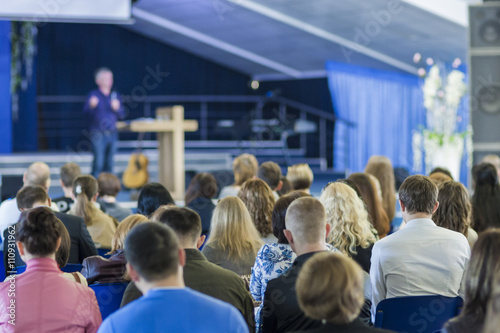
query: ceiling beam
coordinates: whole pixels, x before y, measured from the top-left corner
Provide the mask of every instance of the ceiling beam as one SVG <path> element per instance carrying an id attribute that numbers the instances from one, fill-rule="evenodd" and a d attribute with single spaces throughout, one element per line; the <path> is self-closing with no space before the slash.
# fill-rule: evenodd
<path id="1" fill-rule="evenodd" d="M 354 51 L 365 55 L 394 67 L 413 74 L 417 74 L 417 68 L 399 60 L 350 40 L 337 35 L 309 24 L 265 6 L 249 0 L 227 0 L 235 4 L 263 15 L 318 37 L 327 40 L 345 47 Z"/>
<path id="2" fill-rule="evenodd" d="M 302 75 L 300 71 L 277 62 L 248 51 L 207 35 L 174 22 L 136 7 L 132 7 L 132 15 L 134 18 L 143 20 L 158 26 L 175 32 L 190 38 L 211 46 L 253 62 L 289 76 L 293 78 L 298 78 Z"/>

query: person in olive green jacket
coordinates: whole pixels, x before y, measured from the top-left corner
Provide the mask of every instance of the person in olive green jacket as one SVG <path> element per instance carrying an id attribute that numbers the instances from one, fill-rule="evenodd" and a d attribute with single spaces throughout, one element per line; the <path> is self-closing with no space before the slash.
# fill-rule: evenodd
<path id="1" fill-rule="evenodd" d="M 200 234 L 202 230 L 200 216 L 194 211 L 188 208 L 182 208 L 174 206 L 162 206 L 152 215 L 152 220 L 166 225 L 174 230 L 179 239 L 179 244 L 185 250 L 186 258 L 186 263 L 184 267 L 184 282 L 187 287 L 229 303 L 237 308 L 242 314 L 249 328 L 249 332 L 255 332 L 254 307 L 250 293 L 246 288 L 242 278 L 233 272 L 218 266 L 208 261 L 199 249 L 205 241 L 205 236 Z M 141 292 L 132 281 L 126 289 L 122 300 L 121 307 L 137 299 L 142 296 Z"/>

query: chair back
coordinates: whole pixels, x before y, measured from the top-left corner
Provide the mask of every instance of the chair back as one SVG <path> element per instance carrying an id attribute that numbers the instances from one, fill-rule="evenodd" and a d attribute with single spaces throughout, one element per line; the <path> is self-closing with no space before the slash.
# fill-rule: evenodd
<path id="1" fill-rule="evenodd" d="M 62 269 L 61 267 L 61 271 L 69 273 L 76 272 L 81 272 L 81 271 L 83 267 L 81 264 L 71 264 L 67 263 Z"/>
<path id="2" fill-rule="evenodd" d="M 107 259 L 108 259 L 112 256 L 107 254 L 110 250 L 111 249 L 107 249 L 99 248 L 96 250 L 98 251 L 98 255 Z"/>
<path id="3" fill-rule="evenodd" d="M 374 326 L 380 328 L 402 332 L 432 333 L 441 329 L 446 322 L 459 314 L 463 305 L 463 300 L 459 297 L 448 297 L 437 295 L 431 296 L 419 296 L 399 297 L 382 300 L 377 306 Z"/>
<path id="4" fill-rule="evenodd" d="M 128 283 L 104 283 L 100 284 L 93 284 L 88 286 L 94 290 L 103 320 L 115 311 L 119 309 L 124 293 Z"/>

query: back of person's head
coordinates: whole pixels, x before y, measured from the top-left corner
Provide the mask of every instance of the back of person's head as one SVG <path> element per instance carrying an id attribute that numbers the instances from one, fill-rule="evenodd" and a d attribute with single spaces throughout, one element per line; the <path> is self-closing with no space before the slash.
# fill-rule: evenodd
<path id="1" fill-rule="evenodd" d="M 469 195 L 465 186 L 458 182 L 451 180 L 438 185 L 438 197 L 439 207 L 433 214 L 432 219 L 437 225 L 463 234 L 467 237 L 469 228 L 471 221 L 471 207 Z"/>
<path id="2" fill-rule="evenodd" d="M 127 217 L 120 222 L 112 239 L 112 247 L 108 254 L 111 254 L 119 250 L 123 250 L 126 237 L 130 231 L 136 226 L 149 221 L 146 216 L 139 214 L 134 214 Z"/>
<path id="3" fill-rule="evenodd" d="M 38 207 L 22 212 L 16 229 L 16 240 L 23 244 L 26 251 L 33 256 L 38 257 L 45 257 L 55 253 L 58 245 L 58 241 L 62 233 L 59 222 L 61 222 L 54 214 L 50 208 L 46 207 Z"/>
<path id="4" fill-rule="evenodd" d="M 435 184 L 439 186 L 440 184 L 446 182 L 454 180 L 451 177 L 444 173 L 440 172 L 435 172 L 433 173 L 432 173 L 428 176 Z"/>
<path id="5" fill-rule="evenodd" d="M 107 196 L 116 197 L 119 192 L 121 188 L 121 184 L 119 178 L 114 175 L 110 173 L 104 172 L 103 172 L 99 174 L 97 181 L 98 182 L 99 196 Z"/>
<path id="6" fill-rule="evenodd" d="M 487 306 L 487 310 L 484 322 L 482 333 L 497 333 L 500 326 L 500 276 L 495 278 L 495 284 L 492 295 L 489 300 Z"/>
<path id="7" fill-rule="evenodd" d="M 154 222 L 158 222 L 166 225 L 174 231 L 183 247 L 184 246 L 195 244 L 201 235 L 202 229 L 201 219 L 198 213 L 186 207 L 166 206 L 162 206 L 153 214 L 152 219 Z"/>
<path id="8" fill-rule="evenodd" d="M 185 194 L 185 205 L 187 205 L 197 198 L 202 197 L 212 199 L 216 194 L 218 189 L 216 179 L 212 174 L 208 173 L 197 173 L 193 178 Z"/>
<path id="9" fill-rule="evenodd" d="M 296 164 L 288 167 L 287 174 L 287 178 L 291 183 L 294 190 L 308 190 L 311 186 L 314 179 L 314 176 L 312 171 L 308 164 Z"/>
<path id="10" fill-rule="evenodd" d="M 332 323 L 339 324 L 346 324 L 351 322 L 358 317 L 364 301 L 364 283 L 363 272 L 360 266 L 351 259 L 337 253 L 321 252 L 316 254 L 305 263 L 298 276 L 296 283 L 296 289 L 298 302 L 300 307 L 308 317 L 318 320 L 325 320 Z"/>
<path id="11" fill-rule="evenodd" d="M 61 167 L 59 176 L 61 181 L 66 188 L 71 188 L 73 183 L 74 179 L 82 174 L 80 167 L 78 164 L 71 162 L 67 163 Z"/>
<path id="12" fill-rule="evenodd" d="M 395 215 L 396 203 L 394 170 L 391 161 L 387 157 L 383 156 L 371 156 L 365 168 L 364 172 L 370 174 L 374 176 L 379 180 L 382 192 L 382 198 L 384 209 L 388 215 L 389 221 L 393 219 Z"/>
<path id="13" fill-rule="evenodd" d="M 407 178 L 400 187 L 399 198 L 402 203 L 405 207 L 407 212 L 410 214 L 420 213 L 433 214 L 438 195 L 438 189 L 434 182 L 427 177 L 422 175 L 414 175 Z"/>
<path id="14" fill-rule="evenodd" d="M 361 194 L 361 197 L 367 209 L 370 218 L 373 225 L 376 229 L 379 235 L 384 236 L 389 232 L 390 227 L 388 218 L 382 204 L 382 201 L 378 179 L 371 175 L 366 173 L 354 173 L 349 176 L 349 180 L 353 180 Z"/>
<path id="15" fill-rule="evenodd" d="M 288 208 L 293 201 L 299 198 L 308 196 L 309 198 L 311 195 L 304 192 L 298 191 L 293 191 L 281 197 L 276 202 L 273 209 L 272 216 L 272 224 L 273 232 L 274 236 L 278 239 L 278 243 L 283 244 L 287 244 L 289 243 L 284 234 L 282 230 L 286 229 L 285 224 L 285 218 Z"/>
<path id="16" fill-rule="evenodd" d="M 56 252 L 55 257 L 55 259 L 59 267 L 60 268 L 61 268 L 65 267 L 69 259 L 70 252 L 71 248 L 71 239 L 68 231 L 64 225 L 59 219 L 58 221 L 57 219 L 59 228 L 61 231 L 61 242 L 59 247 Z"/>
<path id="17" fill-rule="evenodd" d="M 275 198 L 269 186 L 261 179 L 250 179 L 243 184 L 238 194 L 238 196 L 243 202 L 247 208 L 252 220 L 262 237 L 265 237 L 272 233 L 272 228 L 271 224 L 272 212 L 275 202 Z"/>
<path id="18" fill-rule="evenodd" d="M 211 245 L 226 250 L 229 257 L 236 259 L 242 258 L 246 253 L 251 252 L 257 253 L 262 243 L 258 232 L 253 223 L 248 210 L 242 200 L 236 197 L 229 196 L 219 201 L 214 210 L 211 222 L 210 235 L 206 245 Z"/>
<path id="19" fill-rule="evenodd" d="M 500 186 L 498 183 L 498 177 L 495 167 L 489 163 L 482 163 L 472 168 L 473 180 L 475 187 L 474 194 L 472 198 L 473 227 L 477 232 L 481 232 L 492 226 L 496 226 L 500 225 Z"/>
<path id="20" fill-rule="evenodd" d="M 310 245 L 323 243 L 326 237 L 326 222 L 325 209 L 319 200 L 312 197 L 303 197 L 297 199 L 290 204 L 286 213 L 285 220 L 286 229 L 292 233 L 295 244 L 310 244 Z"/>
<path id="21" fill-rule="evenodd" d="M 487 304 L 492 294 L 495 281 L 498 281 L 500 277 L 500 256 L 497 254 L 500 253 L 500 229 L 491 229 L 479 235 L 478 239 L 475 243 L 472 249 L 468 269 L 466 273 L 465 290 L 465 300 L 463 309 L 461 315 L 465 316 L 470 315 L 474 316 L 481 323 L 485 317 Z"/>
<path id="22" fill-rule="evenodd" d="M 362 197 L 361 194 L 360 190 L 357 185 L 356 182 L 351 179 L 340 178 L 342 179 L 337 179 L 336 182 L 344 183 L 350 187 L 356 192 L 357 196 L 361 198 Z M 323 189 L 323 190 L 331 184 L 329 182 Z"/>
<path id="23" fill-rule="evenodd" d="M 140 277 L 149 282 L 161 280 L 177 274 L 179 267 L 179 246 L 177 238 L 173 230 L 165 225 L 158 223 L 143 223 L 132 229 L 126 237 L 124 250 L 126 259 Z"/>
<path id="24" fill-rule="evenodd" d="M 24 176 L 24 185 L 41 186 L 47 190 L 50 186 L 50 170 L 47 164 L 43 162 L 34 162 L 29 166 L 27 171 Z"/>
<path id="25" fill-rule="evenodd" d="M 76 200 L 74 207 L 74 211 L 75 215 L 83 217 L 86 225 L 89 226 L 93 224 L 93 219 L 97 213 L 97 209 L 93 202 L 93 200 L 97 193 L 98 189 L 98 185 L 97 181 L 93 176 L 89 175 L 83 175 L 76 177 L 73 183 L 73 194 Z"/>
<path id="26" fill-rule="evenodd" d="M 407 168 L 403 167 L 396 167 L 394 168 L 395 186 L 397 192 L 398 192 L 400 187 L 406 178 L 410 176 L 411 175 Z"/>
<path id="27" fill-rule="evenodd" d="M 23 210 L 32 208 L 36 205 L 45 205 L 49 202 L 49 197 L 44 187 L 40 186 L 33 186 L 30 185 L 22 187 L 17 193 L 16 196 L 17 205 L 19 210 Z"/>
<path id="28" fill-rule="evenodd" d="M 437 168 L 432 169 L 429 174 L 429 177 L 434 174 L 437 173 L 439 173 L 444 174 L 450 178 L 452 178 L 449 180 L 454 180 L 452 175 L 450 171 L 448 169 L 440 167 L 435 167 Z"/>
<path id="29" fill-rule="evenodd" d="M 376 231 L 370 223 L 367 211 L 361 198 L 359 198 L 353 189 L 344 183 L 338 182 L 333 182 L 324 189 L 320 197 L 320 201 L 324 206 L 326 213 L 326 221 L 331 227 L 330 233 L 328 234 L 327 241 L 335 246 L 343 253 L 349 256 L 356 254 L 355 247 L 360 246 L 366 248 L 377 240 L 375 236 Z"/>
<path id="30" fill-rule="evenodd" d="M 233 169 L 235 180 L 235 185 L 239 186 L 243 184 L 247 180 L 252 178 L 256 175 L 258 167 L 258 162 L 255 156 L 250 154 L 242 154 L 234 159 L 233 164 Z"/>
<path id="31" fill-rule="evenodd" d="M 149 217 L 161 206 L 170 204 L 175 206 L 175 203 L 168 190 L 162 184 L 156 183 L 149 183 L 144 186 L 140 193 L 138 200 L 137 213 L 141 214 L 145 216 Z"/>
<path id="32" fill-rule="evenodd" d="M 286 176 L 282 175 L 280 178 L 282 185 L 281 189 L 278 191 L 277 191 L 280 197 L 287 194 L 292 191 L 294 190 L 294 189 L 291 183 Z"/>
<path id="33" fill-rule="evenodd" d="M 257 173 L 257 177 L 262 180 L 273 190 L 277 188 L 281 180 L 281 169 L 277 163 L 270 161 L 268 161 L 261 164 L 258 168 Z"/>
<path id="34" fill-rule="evenodd" d="M 498 155 L 494 154 L 491 154 L 484 156 L 480 163 L 489 163 L 493 165 L 497 170 L 500 170 L 500 158 Z"/>

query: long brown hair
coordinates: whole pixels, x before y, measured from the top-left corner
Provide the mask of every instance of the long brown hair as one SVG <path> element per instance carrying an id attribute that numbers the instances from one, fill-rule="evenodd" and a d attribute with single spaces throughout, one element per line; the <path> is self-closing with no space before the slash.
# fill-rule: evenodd
<path id="1" fill-rule="evenodd" d="M 253 179 L 245 181 L 238 194 L 238 196 L 243 202 L 247 208 L 254 224 L 262 237 L 266 237 L 273 232 L 272 227 L 272 213 L 275 202 L 275 199 L 272 191 L 268 185 L 263 180 L 257 179 Z"/>
<path id="2" fill-rule="evenodd" d="M 258 251 L 263 244 L 259 234 L 253 223 L 246 207 L 240 198 L 230 196 L 220 200 L 215 209 L 212 217 L 210 235 L 206 245 L 213 245 L 228 253 L 228 257 L 238 260 L 242 258 L 249 252 L 257 254 Z"/>
<path id="3" fill-rule="evenodd" d="M 382 199 L 378 192 L 379 190 L 378 180 L 373 176 L 366 173 L 353 173 L 348 178 L 354 182 L 359 190 L 362 198 L 365 204 L 372 224 L 376 229 L 380 238 L 385 237 L 388 233 L 390 229 L 390 222 L 382 204 Z"/>
<path id="4" fill-rule="evenodd" d="M 438 185 L 438 200 L 439 204 L 438 208 L 433 214 L 432 219 L 437 225 L 463 234 L 467 237 L 469 228 L 471 221 L 471 207 L 469 195 L 465 186 L 458 182 L 454 181 L 448 181 Z"/>
<path id="5" fill-rule="evenodd" d="M 98 185 L 97 181 L 93 176 L 89 175 L 83 175 L 76 178 L 73 182 L 73 193 L 76 199 L 74 210 L 75 215 L 82 217 L 84 219 L 85 225 L 89 226 L 92 225 L 93 219 L 98 212 L 98 209 L 92 201 L 92 199 L 96 194 L 98 190 Z"/>
<path id="6" fill-rule="evenodd" d="M 464 317 L 472 316 L 482 323 L 485 316 L 488 302 L 492 296 L 493 289 L 495 280 L 499 279 L 500 275 L 500 258 L 497 253 L 500 253 L 500 229 L 496 228 L 484 232 L 479 237 L 472 249 L 469 265 L 466 275 L 465 288 L 465 300 L 463 309 L 460 315 Z"/>
<path id="7" fill-rule="evenodd" d="M 382 200 L 384 208 L 390 221 L 394 220 L 396 205 L 395 180 L 394 174 L 394 170 L 391 161 L 387 157 L 383 156 L 371 156 L 365 168 L 364 172 L 370 174 L 374 176 L 379 180 L 382 192 Z"/>
<path id="8" fill-rule="evenodd" d="M 185 204 L 186 206 L 194 200 L 199 197 L 203 197 L 211 199 L 216 195 L 217 191 L 217 183 L 215 178 L 212 174 L 208 173 L 199 173 L 194 176 L 185 194 Z"/>

